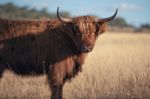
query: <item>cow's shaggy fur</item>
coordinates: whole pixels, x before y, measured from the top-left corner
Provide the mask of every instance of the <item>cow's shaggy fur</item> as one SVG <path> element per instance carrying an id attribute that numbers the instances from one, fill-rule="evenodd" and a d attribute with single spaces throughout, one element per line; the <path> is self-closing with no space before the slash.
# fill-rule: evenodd
<path id="1" fill-rule="evenodd" d="M 85 58 L 89 52 L 93 49 L 95 42 L 96 39 L 100 33 L 104 32 L 105 28 L 104 23 L 99 23 L 98 25 L 95 21 L 95 18 L 90 16 L 84 16 L 80 17 L 74 18 L 74 21 L 71 23 L 62 23 L 61 21 L 57 20 L 21 20 L 12 20 L 0 19 L 0 77 L 2 77 L 2 75 L 5 69 L 9 69 L 13 71 L 14 73 L 24 75 L 37 74 L 35 75 L 42 74 L 47 74 L 48 80 L 49 81 L 52 92 L 52 98 L 57 99 L 61 99 L 62 97 L 62 88 L 65 81 L 70 78 L 75 76 L 78 72 L 82 70 L 81 66 L 84 62 Z M 90 51 L 88 48 L 83 50 L 82 47 L 86 47 L 90 46 Z"/>

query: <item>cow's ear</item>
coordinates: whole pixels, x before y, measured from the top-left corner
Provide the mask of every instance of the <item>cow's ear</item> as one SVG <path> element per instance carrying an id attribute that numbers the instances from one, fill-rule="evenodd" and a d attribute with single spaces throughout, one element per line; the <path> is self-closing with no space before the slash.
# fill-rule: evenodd
<path id="1" fill-rule="evenodd" d="M 100 23 L 100 27 L 99 25 L 100 32 L 99 30 L 100 34 L 105 32 L 106 30 L 106 23 Z"/>

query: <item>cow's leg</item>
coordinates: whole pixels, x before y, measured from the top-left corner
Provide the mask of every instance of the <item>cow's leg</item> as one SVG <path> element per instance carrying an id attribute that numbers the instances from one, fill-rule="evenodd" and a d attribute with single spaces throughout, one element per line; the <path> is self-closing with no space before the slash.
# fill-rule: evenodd
<path id="1" fill-rule="evenodd" d="M 63 99 L 62 90 L 63 90 L 64 80 L 64 72 L 60 70 L 63 70 L 59 68 L 61 67 L 58 67 L 61 65 L 56 65 L 52 67 L 51 67 L 50 71 L 48 73 L 48 79 L 52 94 L 51 95 L 51 99 Z"/>
<path id="2" fill-rule="evenodd" d="M 0 61 L 0 80 L 2 77 L 3 73 L 5 69 L 4 63 L 3 65 Z"/>
<path id="3" fill-rule="evenodd" d="M 51 98 L 52 99 L 63 99 L 62 93 L 63 85 L 58 86 L 52 85 L 50 85 L 52 91 Z"/>

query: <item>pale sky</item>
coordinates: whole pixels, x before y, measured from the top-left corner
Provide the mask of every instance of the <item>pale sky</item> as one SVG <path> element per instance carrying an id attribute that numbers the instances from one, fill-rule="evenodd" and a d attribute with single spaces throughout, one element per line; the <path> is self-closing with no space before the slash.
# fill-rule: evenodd
<path id="1" fill-rule="evenodd" d="M 27 6 L 30 8 L 34 8 L 38 9 L 47 8 L 49 13 L 50 12 L 56 13 L 57 7 L 59 6 L 61 11 L 66 11 L 70 12 L 71 16 L 77 16 L 90 14 L 102 17 L 103 18 L 111 16 L 115 11 L 116 8 L 119 8 L 118 16 L 120 16 L 126 19 L 129 24 L 132 24 L 138 26 L 141 24 L 145 23 L 149 23 L 150 25 L 150 0 L 0 0 L 0 4 L 4 4 L 10 2 L 14 3 L 16 5 L 21 7 L 23 6 Z"/>

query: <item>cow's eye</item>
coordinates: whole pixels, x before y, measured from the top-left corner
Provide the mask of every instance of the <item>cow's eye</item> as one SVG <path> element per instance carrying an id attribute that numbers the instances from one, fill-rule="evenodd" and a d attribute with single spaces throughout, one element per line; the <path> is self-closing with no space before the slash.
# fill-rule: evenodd
<path id="1" fill-rule="evenodd" d="M 72 30 L 73 30 L 74 35 L 76 35 L 76 34 L 79 30 L 78 31 L 78 26 L 76 25 L 74 25 Z"/>
<path id="2" fill-rule="evenodd" d="M 76 31 L 78 31 L 78 27 L 79 28 L 76 24 L 74 27 L 75 32 Z"/>

